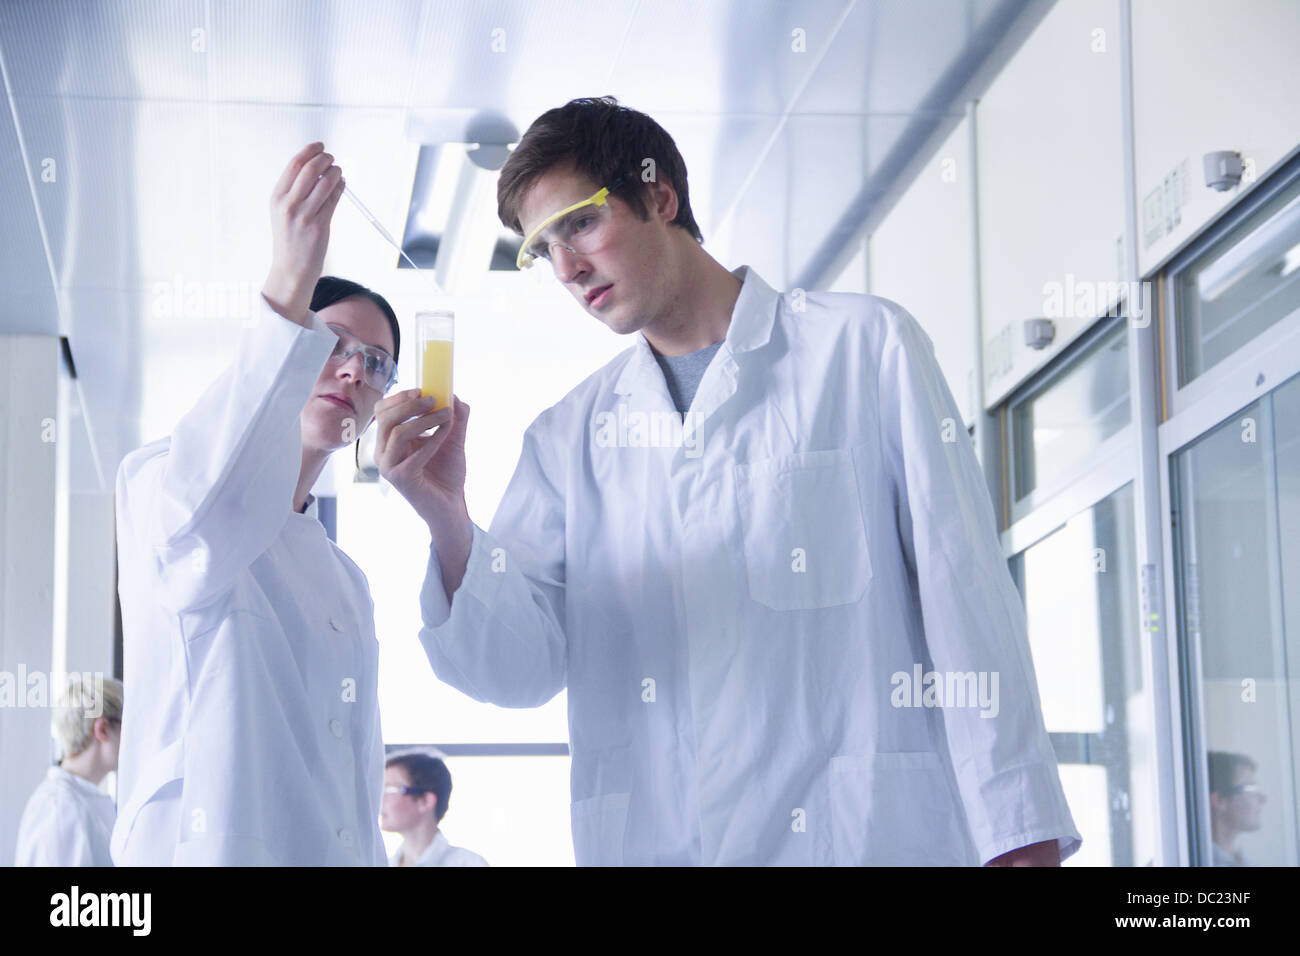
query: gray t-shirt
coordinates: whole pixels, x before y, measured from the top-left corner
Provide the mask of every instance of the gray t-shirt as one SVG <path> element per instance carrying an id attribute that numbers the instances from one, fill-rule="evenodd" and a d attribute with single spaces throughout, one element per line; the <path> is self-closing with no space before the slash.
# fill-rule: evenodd
<path id="1" fill-rule="evenodd" d="M 678 412 L 684 415 L 689 408 L 703 376 L 715 354 L 722 344 L 721 341 L 697 351 L 674 357 L 663 356 L 651 348 L 664 375 L 670 395 Z"/>

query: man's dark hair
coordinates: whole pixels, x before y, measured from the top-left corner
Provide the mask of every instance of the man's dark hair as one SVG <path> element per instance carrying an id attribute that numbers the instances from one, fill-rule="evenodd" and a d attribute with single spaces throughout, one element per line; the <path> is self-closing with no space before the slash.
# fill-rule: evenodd
<path id="1" fill-rule="evenodd" d="M 441 759 L 422 753 L 395 754 L 387 759 L 386 766 L 401 766 L 405 769 L 410 779 L 410 786 L 424 791 L 436 793 L 437 803 L 434 812 L 435 822 L 440 822 L 446 812 L 452 786 L 451 776 L 445 764 Z"/>
<path id="2" fill-rule="evenodd" d="M 532 123 L 503 166 L 498 182 L 498 215 L 504 226 L 523 236 L 518 210 L 526 193 L 540 177 L 556 166 L 571 166 L 600 186 L 607 186 L 623 176 L 625 181 L 611 193 L 626 200 L 642 221 L 650 219 L 645 197 L 649 187 L 642 177 L 644 171 L 652 168 L 644 161 L 653 160 L 654 180 L 672 184 L 678 200 L 678 211 L 673 221 L 702 243 L 702 235 L 689 205 L 686 165 L 672 138 L 657 122 L 645 114 L 620 105 L 613 96 L 573 99 L 563 106 L 546 111 Z"/>
<path id="3" fill-rule="evenodd" d="M 329 276 L 322 276 L 316 284 L 309 308 L 314 313 L 348 298 L 359 297 L 367 299 L 377 306 L 384 315 L 390 326 L 394 344 L 392 355 L 395 362 L 398 358 L 400 346 L 400 331 L 397 317 L 388 302 L 381 295 L 366 287 L 350 280 Z"/>
<path id="4" fill-rule="evenodd" d="M 1250 757 L 1237 753 L 1209 751 L 1207 755 L 1210 791 L 1223 796 L 1232 795 L 1239 769 L 1244 768 L 1254 771 L 1258 769 L 1256 763 Z"/>

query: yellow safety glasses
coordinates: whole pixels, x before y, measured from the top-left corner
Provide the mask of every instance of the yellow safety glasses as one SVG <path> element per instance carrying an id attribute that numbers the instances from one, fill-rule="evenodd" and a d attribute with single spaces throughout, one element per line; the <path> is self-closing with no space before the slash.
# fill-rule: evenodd
<path id="1" fill-rule="evenodd" d="M 518 269 L 529 268 L 536 259 L 549 260 L 551 248 L 557 244 L 571 253 L 585 253 L 598 249 L 604 240 L 606 228 L 611 217 L 611 209 L 606 205 L 609 194 L 623 183 L 625 177 L 621 177 L 588 198 L 564 208 L 545 219 L 527 236 L 521 246 L 516 262 Z M 538 240 L 544 231 L 548 233 L 546 239 Z"/>

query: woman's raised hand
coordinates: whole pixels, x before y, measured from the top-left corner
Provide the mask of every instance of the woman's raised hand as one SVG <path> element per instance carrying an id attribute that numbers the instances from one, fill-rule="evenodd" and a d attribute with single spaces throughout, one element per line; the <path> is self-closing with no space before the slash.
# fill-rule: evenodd
<path id="1" fill-rule="evenodd" d="M 262 292 L 272 307 L 284 317 L 303 325 L 308 325 L 307 314 L 314 289 L 321 273 L 328 244 L 331 219 L 346 185 L 340 168 L 333 164 L 333 156 L 325 151 L 322 143 L 317 142 L 304 147 L 289 162 L 273 189 L 270 201 L 270 214 L 273 242 L 272 265 Z"/>

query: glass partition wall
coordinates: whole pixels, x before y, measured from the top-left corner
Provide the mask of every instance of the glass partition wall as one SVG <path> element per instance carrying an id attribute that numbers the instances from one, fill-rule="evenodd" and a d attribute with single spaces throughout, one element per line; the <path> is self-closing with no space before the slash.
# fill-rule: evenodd
<path id="1" fill-rule="evenodd" d="M 1057 751 L 1062 781 L 1085 846 L 1067 865 L 1149 865 L 1153 863 L 1232 866 L 1300 864 L 1300 392 L 1300 153 L 1248 193 L 1156 275 L 1156 360 L 1132 365 L 1157 382 L 1160 405 L 1157 435 L 1167 659 L 1147 639 L 1139 598 L 1134 497 L 1139 458 L 1130 401 L 1130 331 L 1126 319 L 1100 320 L 1003 405 L 1004 550 L 1025 604 L 1030 644 L 1048 730 Z M 1156 752 L 1172 734 L 1176 748 L 1172 805 L 1159 804 Z M 1159 838 L 1170 820 L 1180 834 L 1176 855 Z M 1167 673 L 1170 690 L 1155 699 L 1151 684 Z"/>
<path id="2" fill-rule="evenodd" d="M 1168 268 L 1161 307 L 1166 315 L 1166 370 L 1172 414 L 1159 430 L 1168 506 L 1166 553 L 1175 605 L 1184 753 L 1189 862 L 1206 866 L 1297 865 L 1300 861 L 1300 743 L 1300 247 L 1300 168 L 1294 160 Z"/>
<path id="3" fill-rule="evenodd" d="M 1065 865 L 1146 865 L 1155 862 L 1158 842 L 1152 704 L 1144 680 L 1139 632 L 1133 490 L 1133 456 L 1125 319 L 1104 320 L 1072 346 L 1032 388 L 1011 400 L 1006 410 L 1012 525 L 1003 535 L 1011 570 L 1025 604 L 1029 639 L 1046 725 L 1058 757 L 1062 785 L 1085 843 Z"/>

